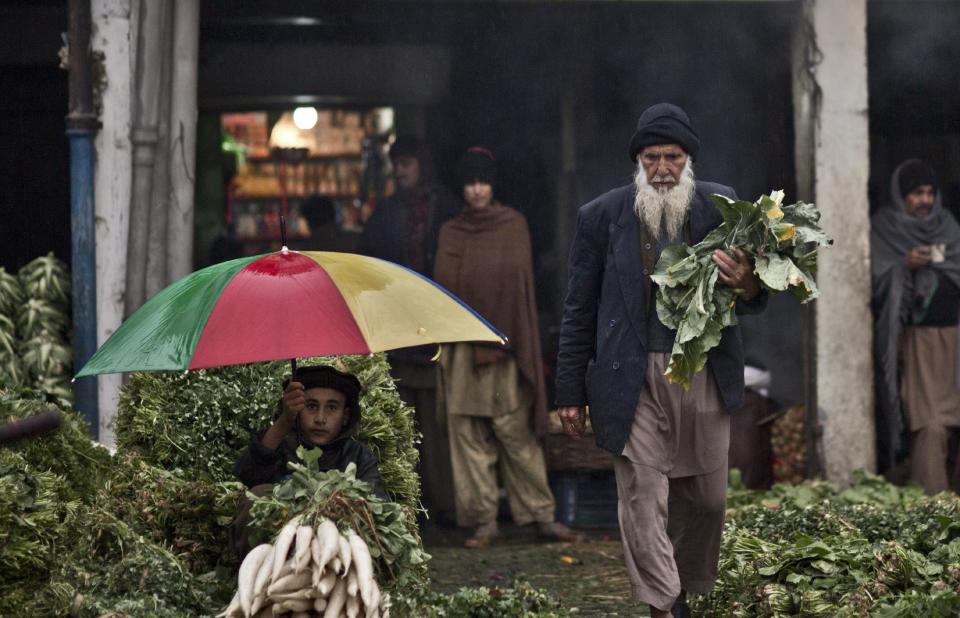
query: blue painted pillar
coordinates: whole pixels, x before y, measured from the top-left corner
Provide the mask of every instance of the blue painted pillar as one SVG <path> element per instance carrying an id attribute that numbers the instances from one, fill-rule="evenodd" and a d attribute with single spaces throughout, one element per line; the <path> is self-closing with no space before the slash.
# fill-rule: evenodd
<path id="1" fill-rule="evenodd" d="M 74 369 L 79 370 L 95 352 L 97 347 L 96 314 L 96 272 L 94 216 L 94 129 L 67 129 L 70 143 L 72 260 L 71 265 L 72 281 L 73 341 Z M 99 435 L 97 379 L 94 375 L 77 379 L 74 383 L 75 407 L 87 420 L 95 439 Z"/>
<path id="2" fill-rule="evenodd" d="M 71 259 L 73 323 L 73 358 L 75 372 L 80 370 L 97 348 L 96 312 L 96 267 L 94 213 L 94 138 L 99 124 L 93 109 L 92 76 L 90 45 L 91 16 L 90 0 L 69 0 L 69 110 L 66 134 L 70 141 L 71 206 L 72 255 Z M 99 421 L 96 377 L 84 377 L 74 383 L 75 408 L 87 419 L 93 438 L 99 437 Z"/>

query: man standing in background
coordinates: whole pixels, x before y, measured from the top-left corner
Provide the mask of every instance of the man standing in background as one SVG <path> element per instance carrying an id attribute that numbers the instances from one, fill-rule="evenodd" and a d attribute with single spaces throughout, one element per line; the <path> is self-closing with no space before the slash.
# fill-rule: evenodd
<path id="1" fill-rule="evenodd" d="M 419 138 L 412 136 L 399 136 L 391 147 L 390 155 L 396 187 L 395 193 L 380 202 L 366 223 L 357 249 L 358 253 L 387 260 L 409 268 L 428 277 L 432 274 L 439 230 L 442 224 L 458 214 L 461 204 L 449 191 L 435 180 L 432 160 L 426 147 Z M 423 502 L 434 519 L 442 523 L 454 523 L 452 479 L 448 440 L 444 425 L 438 421 L 436 405 L 436 366 L 431 359 L 436 352 L 436 346 L 423 346 L 390 352 L 389 359 L 400 396 L 407 404 L 415 408 L 418 427 L 422 434 L 420 471 L 423 487 Z"/>
<path id="2" fill-rule="evenodd" d="M 936 176 L 932 169 L 918 158 L 900 163 L 891 177 L 891 202 L 876 212 L 871 221 L 871 237 L 877 404 L 878 463 L 881 471 L 888 471 L 897 461 L 904 418 L 909 432 L 909 479 L 921 485 L 928 495 L 949 489 L 947 466 L 950 429 L 960 427 L 960 397 L 956 384 L 958 313 L 960 309 L 960 226 L 941 204 Z"/>

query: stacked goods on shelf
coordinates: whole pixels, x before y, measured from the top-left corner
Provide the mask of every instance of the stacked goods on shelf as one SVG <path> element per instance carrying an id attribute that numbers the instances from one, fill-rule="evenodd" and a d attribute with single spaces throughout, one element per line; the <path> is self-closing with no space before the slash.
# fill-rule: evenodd
<path id="1" fill-rule="evenodd" d="M 771 442 L 773 454 L 773 472 L 774 482 L 798 484 L 804 480 L 806 471 L 805 407 L 801 405 L 792 407 L 774 421 L 771 431 Z"/>
<path id="2" fill-rule="evenodd" d="M 72 359 L 72 352 L 69 341 L 71 321 L 70 306 L 70 274 L 65 265 L 51 254 L 36 258 L 19 270 L 19 279 L 26 299 L 18 310 L 16 324 L 19 341 L 18 348 L 27 384 L 67 403 L 72 401 L 72 390 L 70 386 Z"/>
<path id="3" fill-rule="evenodd" d="M 8 387 L 18 387 L 24 384 L 25 379 L 22 365 L 18 353 L 16 326 L 17 314 L 25 302 L 23 289 L 18 278 L 6 272 L 4 268 L 0 266 L 0 385 Z"/>

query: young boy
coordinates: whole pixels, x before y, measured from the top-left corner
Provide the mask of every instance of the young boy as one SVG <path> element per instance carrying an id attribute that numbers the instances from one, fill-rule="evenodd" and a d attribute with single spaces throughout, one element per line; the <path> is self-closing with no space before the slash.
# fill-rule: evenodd
<path id="1" fill-rule="evenodd" d="M 356 377 L 327 366 L 300 367 L 293 378 L 286 383 L 279 407 L 271 427 L 253 434 L 250 445 L 243 451 L 234 468 L 236 476 L 252 490 L 258 486 L 275 484 L 291 473 L 286 464 L 290 461 L 299 461 L 296 452 L 299 445 L 308 449 L 319 448 L 323 450 L 318 462 L 321 470 L 345 470 L 349 463 L 356 463 L 358 478 L 371 484 L 376 494 L 387 499 L 379 473 L 377 457 L 352 437 L 360 421 L 359 397 L 362 388 Z"/>

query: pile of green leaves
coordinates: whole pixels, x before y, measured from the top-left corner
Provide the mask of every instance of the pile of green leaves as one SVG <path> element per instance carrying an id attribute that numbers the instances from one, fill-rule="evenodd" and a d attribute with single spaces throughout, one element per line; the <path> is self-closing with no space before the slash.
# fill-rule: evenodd
<path id="1" fill-rule="evenodd" d="M 153 616 L 165 618 L 185 618 L 189 616 L 213 615 L 217 609 L 225 604 L 232 592 L 228 570 L 224 569 L 197 575 L 163 543 L 154 542 L 144 536 L 135 523 L 128 523 L 104 508 L 90 505 L 77 511 L 74 517 L 64 522 L 57 549 L 59 555 L 51 567 L 50 579 L 35 602 L 35 611 L 26 615 L 69 615 L 93 618 L 103 616 Z"/>
<path id="2" fill-rule="evenodd" d="M 150 464 L 167 469 L 177 469 L 215 481 L 234 481 L 233 465 L 242 449 L 249 444 L 251 432 L 269 426 L 282 391 L 281 383 L 289 374 L 289 363 L 274 362 L 221 368 L 185 373 L 135 373 L 122 390 L 116 428 L 118 448 L 138 453 Z M 401 401 L 391 376 L 385 354 L 304 360 L 303 365 L 328 364 L 356 375 L 364 389 L 360 402 L 362 413 L 357 438 L 377 454 L 385 488 L 394 500 L 411 508 L 419 508 L 420 485 L 417 473 L 419 435 L 414 428 L 413 410 Z"/>
<path id="3" fill-rule="evenodd" d="M 107 473 L 111 463 L 109 452 L 91 441 L 86 421 L 77 413 L 46 400 L 46 395 L 42 391 L 22 389 L 14 391 L 0 390 L 0 422 L 16 421 L 45 411 L 55 411 L 60 414 L 61 422 L 58 431 L 11 445 L 7 449 L 21 456 L 31 470 L 51 473 L 61 478 L 62 482 L 56 487 L 59 499 L 66 502 L 88 498 L 93 495 Z"/>
<path id="4" fill-rule="evenodd" d="M 9 388 L 21 386 L 25 383 L 23 369 L 18 352 L 18 348 L 16 328 L 16 317 L 20 307 L 25 303 L 25 294 L 18 278 L 6 272 L 5 268 L 0 267 L 0 385 Z"/>
<path id="5" fill-rule="evenodd" d="M 692 600 L 692 607 L 703 616 L 890 616 L 907 617 L 960 615 L 960 498 L 950 493 L 928 498 L 917 488 L 898 488 L 869 473 L 858 473 L 852 488 L 842 491 L 824 481 L 794 486 L 777 486 L 769 492 L 755 493 L 733 487 L 721 552 L 718 582 L 713 592 Z"/>
<path id="6" fill-rule="evenodd" d="M 232 564 L 238 557 L 230 555 L 229 525 L 245 492 L 240 482 L 214 482 L 193 478 L 178 470 L 168 471 L 148 464 L 135 454 L 126 453 L 115 456 L 109 478 L 98 491 L 95 503 L 105 512 L 130 525 L 147 540 L 166 548 L 182 562 L 192 573 L 205 573 L 225 564 Z"/>
<path id="7" fill-rule="evenodd" d="M 374 495 L 370 485 L 356 478 L 356 466 L 351 462 L 344 473 L 338 470 L 320 471 L 317 460 L 321 454 L 318 449 L 308 450 L 300 448 L 298 453 L 304 464 L 290 463 L 291 477 L 275 486 L 271 495 L 254 497 L 251 512 L 252 539 L 257 542 L 270 542 L 288 520 L 299 515 L 304 524 L 316 526 L 325 518 L 335 522 L 341 530 L 351 529 L 364 540 L 374 561 L 377 582 L 385 588 L 404 588 L 423 585 L 426 580 L 426 563 L 430 557 L 423 549 L 417 528 L 414 511 L 395 502 L 388 502 Z"/>
<path id="8" fill-rule="evenodd" d="M 21 611 L 33 598 L 38 591 L 37 582 L 46 582 L 49 572 L 49 550 L 57 538 L 62 520 L 79 505 L 58 500 L 58 487 L 64 479 L 47 471 L 32 471 L 22 455 L 0 448 L 0 573 L 0 615 L 7 616 L 21 615 Z"/>
<path id="9" fill-rule="evenodd" d="M 708 351 L 719 344 L 722 330 L 736 323 L 736 290 L 724 285 L 717 285 L 719 271 L 711 256 L 718 249 L 732 253 L 733 248 L 738 247 L 753 257 L 756 274 L 765 288 L 774 291 L 792 290 L 804 304 L 819 296 L 815 281 L 817 247 L 828 245 L 832 242 L 818 225 L 820 215 L 814 204 L 800 202 L 783 206 L 783 191 L 776 191 L 753 202 L 713 195 L 712 199 L 724 221 L 695 246 L 680 244 L 665 248 L 658 262 L 652 280 L 658 285 L 657 312 L 662 324 L 677 331 L 669 367 L 665 375 L 669 381 L 688 388 L 692 377 L 705 367 Z"/>
<path id="10" fill-rule="evenodd" d="M 531 618 L 535 616 L 541 618 L 566 618 L 571 614 L 564 609 L 556 599 L 524 582 L 515 582 L 511 588 L 479 587 L 462 588 L 452 595 L 445 595 L 423 588 L 411 593 L 405 593 L 395 596 L 393 613 L 404 616 L 420 616 L 425 618 Z"/>
<path id="11" fill-rule="evenodd" d="M 71 276 L 65 264 L 51 253 L 46 256 L 39 257 L 24 265 L 17 274 L 23 295 L 23 303 L 17 307 L 16 316 L 17 355 L 21 363 L 23 383 L 39 389 L 66 405 L 72 403 L 73 395 L 70 385 L 72 362 L 72 353 L 69 338 L 71 321 Z M 0 278 L 0 285 L 4 291 L 13 291 L 13 287 L 5 285 L 4 280 Z"/>

